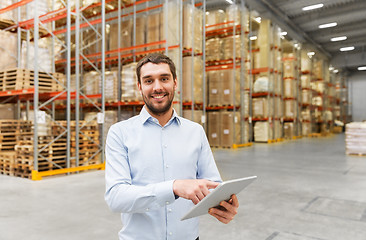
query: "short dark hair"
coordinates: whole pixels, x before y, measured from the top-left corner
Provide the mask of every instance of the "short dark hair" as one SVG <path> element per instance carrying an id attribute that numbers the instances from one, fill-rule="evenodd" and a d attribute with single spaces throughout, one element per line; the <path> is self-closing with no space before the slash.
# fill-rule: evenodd
<path id="1" fill-rule="evenodd" d="M 136 69 L 137 78 L 139 83 L 141 83 L 141 79 L 140 78 L 141 74 L 141 70 L 142 66 L 149 62 L 156 64 L 164 63 L 168 64 L 174 80 L 177 78 L 176 75 L 176 68 L 174 62 L 167 56 L 163 54 L 159 53 L 152 53 L 142 58 L 138 63 Z"/>

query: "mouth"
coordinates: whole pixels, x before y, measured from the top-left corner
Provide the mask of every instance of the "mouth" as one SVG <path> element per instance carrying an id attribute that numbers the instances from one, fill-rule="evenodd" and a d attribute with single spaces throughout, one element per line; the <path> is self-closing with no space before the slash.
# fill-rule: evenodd
<path id="1" fill-rule="evenodd" d="M 164 98 L 166 95 L 167 97 L 167 93 L 161 93 L 157 94 L 151 95 L 152 98 L 156 100 L 160 100 Z"/>

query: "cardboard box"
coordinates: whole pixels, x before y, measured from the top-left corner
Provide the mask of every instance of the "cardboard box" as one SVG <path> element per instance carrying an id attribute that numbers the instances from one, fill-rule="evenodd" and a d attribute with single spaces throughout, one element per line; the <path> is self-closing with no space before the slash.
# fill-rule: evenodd
<path id="1" fill-rule="evenodd" d="M 220 112 L 221 124 L 220 122 L 221 127 L 220 131 L 221 137 L 221 146 L 224 147 L 232 147 L 234 143 L 235 144 L 239 144 L 240 142 L 240 138 L 241 134 L 240 129 L 240 113 L 238 112 L 230 112 L 226 111 L 224 112 Z"/>
<path id="2" fill-rule="evenodd" d="M 292 119 L 296 118 L 296 107 L 297 101 L 293 100 L 288 100 L 284 101 L 284 111 L 285 109 L 284 116 L 285 118 L 289 118 Z"/>
<path id="3" fill-rule="evenodd" d="M 208 119 L 208 132 L 207 130 L 208 140 L 209 142 L 211 147 L 220 147 L 221 143 L 220 135 L 221 137 L 220 130 L 220 113 L 218 112 L 209 112 L 207 113 Z"/>
<path id="4" fill-rule="evenodd" d="M 192 115 L 192 111 L 191 109 L 189 110 L 183 110 L 183 117 L 190 120 L 195 122 L 199 124 L 203 124 L 202 120 L 203 115 L 203 111 L 201 110 L 193 110 L 193 118 Z"/>
<path id="5" fill-rule="evenodd" d="M 255 142 L 266 142 L 269 140 L 273 139 L 273 124 L 271 124 L 267 121 L 263 122 L 255 122 L 254 127 L 254 138 Z"/>
<path id="6" fill-rule="evenodd" d="M 194 57 L 188 56 L 183 58 L 183 74 L 182 84 L 183 88 L 182 92 L 183 96 L 183 101 L 203 102 L 203 62 L 200 56 Z M 192 70 L 193 72 L 193 84 L 192 81 Z M 192 58 L 193 60 L 193 71 L 192 68 Z M 193 94 L 192 91 L 192 83 L 193 85 Z"/>

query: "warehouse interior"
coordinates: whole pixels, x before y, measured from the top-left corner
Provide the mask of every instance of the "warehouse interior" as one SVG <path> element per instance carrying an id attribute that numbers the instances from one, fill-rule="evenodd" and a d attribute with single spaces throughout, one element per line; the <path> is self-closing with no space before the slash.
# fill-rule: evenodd
<path id="1" fill-rule="evenodd" d="M 227 226 L 208 215 L 200 217 L 200 239 L 301 240 L 319 239 L 323 240 L 366 239 L 366 184 L 366 70 L 366 1 L 360 0 L 95 0 L 72 1 L 52 0 L 5 0 L 0 3 L 0 239 L 116 239 L 122 226 L 120 214 L 111 212 L 104 201 L 105 183 L 105 142 L 110 126 L 138 114 L 145 104 L 137 87 L 136 68 L 137 62 L 148 53 L 160 52 L 169 56 L 176 64 L 178 85 L 173 104 L 178 114 L 199 124 L 204 128 L 222 179 L 227 180 L 255 175 L 259 178 L 238 195 L 240 205 L 237 216 Z"/>

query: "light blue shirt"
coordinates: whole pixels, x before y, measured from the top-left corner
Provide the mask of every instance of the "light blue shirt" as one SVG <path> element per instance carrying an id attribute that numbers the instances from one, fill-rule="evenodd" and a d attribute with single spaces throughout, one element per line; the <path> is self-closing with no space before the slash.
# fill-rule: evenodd
<path id="1" fill-rule="evenodd" d="M 119 240 L 174 240 L 195 240 L 198 235 L 198 218 L 180 221 L 181 217 L 195 205 L 191 201 L 181 198 L 176 199 L 173 190 L 173 181 L 179 179 L 206 179 L 218 182 L 222 181 L 216 165 L 205 133 L 201 125 L 178 116 L 175 111 L 167 124 L 163 127 L 159 124 L 158 120 L 152 117 L 144 106 L 139 115 L 112 125 L 107 136 L 106 149 L 106 168 L 105 172 L 106 184 L 105 200 L 112 211 L 121 212 L 123 227 L 119 234 Z"/>

